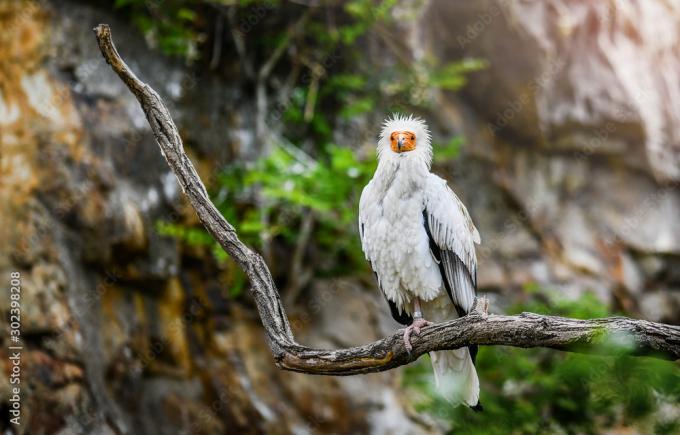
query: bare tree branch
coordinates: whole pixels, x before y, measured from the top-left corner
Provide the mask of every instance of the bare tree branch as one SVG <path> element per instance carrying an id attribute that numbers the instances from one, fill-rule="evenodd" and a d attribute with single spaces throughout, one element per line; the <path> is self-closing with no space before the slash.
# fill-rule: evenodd
<path id="1" fill-rule="evenodd" d="M 234 229 L 213 205 L 194 167 L 184 151 L 182 141 L 167 109 L 156 92 L 149 86 L 138 79 L 121 58 L 113 44 L 109 26 L 102 24 L 94 29 L 102 55 L 139 101 L 163 154 L 202 223 L 215 239 L 246 273 L 251 283 L 251 293 L 257 306 L 276 365 L 283 369 L 313 374 L 336 375 L 350 375 L 388 370 L 411 362 L 429 351 L 452 349 L 473 344 L 524 347 L 544 347 L 567 351 L 602 354 L 619 354 L 623 350 L 633 355 L 647 355 L 665 359 L 676 360 L 680 358 L 680 327 L 620 317 L 589 320 L 581 320 L 525 313 L 518 316 L 488 315 L 485 309 L 477 308 L 465 317 L 424 328 L 420 336 L 414 342 L 411 354 L 404 346 L 401 332 L 364 346 L 335 350 L 312 349 L 296 343 L 282 305 L 278 291 L 263 259 L 240 241 Z"/>

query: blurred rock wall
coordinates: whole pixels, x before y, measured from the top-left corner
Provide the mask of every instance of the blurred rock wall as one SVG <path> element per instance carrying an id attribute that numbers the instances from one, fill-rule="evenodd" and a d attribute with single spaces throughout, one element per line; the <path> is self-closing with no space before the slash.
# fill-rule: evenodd
<path id="1" fill-rule="evenodd" d="M 495 1 L 455 2 L 431 0 L 411 40 L 420 56 L 434 55 L 443 59 L 482 58 L 490 64 L 484 71 L 473 74 L 460 95 L 441 94 L 439 124 L 454 124 L 468 138 L 465 168 L 451 176 L 473 208 L 471 213 L 482 233 L 480 286 L 498 289 L 501 293 L 533 282 L 569 294 L 592 290 L 621 310 L 653 320 L 679 322 L 680 303 L 680 197 L 678 190 L 680 159 L 678 71 L 679 57 L 680 8 L 676 3 L 657 1 Z"/>

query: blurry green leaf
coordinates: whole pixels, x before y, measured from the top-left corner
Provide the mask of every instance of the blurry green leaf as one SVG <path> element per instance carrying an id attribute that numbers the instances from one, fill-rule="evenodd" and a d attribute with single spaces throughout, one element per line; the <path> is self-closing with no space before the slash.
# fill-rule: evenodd
<path id="1" fill-rule="evenodd" d="M 328 87 L 329 87 L 337 91 L 354 91 L 361 90 L 365 86 L 367 81 L 365 77 L 359 74 L 353 73 L 346 74 L 338 74 L 331 76 L 328 82 Z"/>
<path id="2" fill-rule="evenodd" d="M 375 101 L 370 97 L 365 97 L 352 101 L 341 110 L 341 116 L 345 118 L 350 119 L 356 116 L 369 112 L 373 109 L 375 105 Z"/>
<path id="3" fill-rule="evenodd" d="M 332 128 L 326 117 L 320 114 L 316 114 L 313 119 L 312 122 L 315 132 L 323 136 L 327 136 L 332 134 Z"/>
<path id="4" fill-rule="evenodd" d="M 459 136 L 455 136 L 449 140 L 446 144 L 440 145 L 435 144 L 433 147 L 435 151 L 434 152 L 434 161 L 437 163 L 442 163 L 447 162 L 454 159 L 459 155 L 463 142 L 463 138 Z"/>
<path id="5" fill-rule="evenodd" d="M 115 0 L 114 2 L 114 6 L 115 8 L 119 8 L 133 4 L 138 3 L 139 3 L 139 0 Z"/>
<path id="6" fill-rule="evenodd" d="M 177 13 L 177 18 L 187 21 L 194 21 L 196 18 L 196 12 L 190 9 L 184 8 L 180 8 L 178 12 Z"/>

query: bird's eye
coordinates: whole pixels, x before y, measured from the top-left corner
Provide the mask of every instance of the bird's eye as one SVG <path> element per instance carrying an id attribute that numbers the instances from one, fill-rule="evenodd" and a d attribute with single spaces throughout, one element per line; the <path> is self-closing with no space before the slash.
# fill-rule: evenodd
<path id="1" fill-rule="evenodd" d="M 413 135 L 411 135 L 410 139 L 413 140 L 415 140 L 415 136 Z"/>

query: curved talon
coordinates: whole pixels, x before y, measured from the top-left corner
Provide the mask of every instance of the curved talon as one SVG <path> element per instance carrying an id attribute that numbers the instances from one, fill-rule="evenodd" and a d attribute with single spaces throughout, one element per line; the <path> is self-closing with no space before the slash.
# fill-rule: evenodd
<path id="1" fill-rule="evenodd" d="M 421 319 L 415 319 L 412 324 L 405 328 L 403 336 L 404 344 L 406 348 L 409 353 L 411 352 L 412 348 L 410 337 L 414 331 L 416 335 L 420 335 L 421 329 L 425 327 L 433 324 L 433 322 L 428 321 L 424 319 L 420 318 Z"/>

